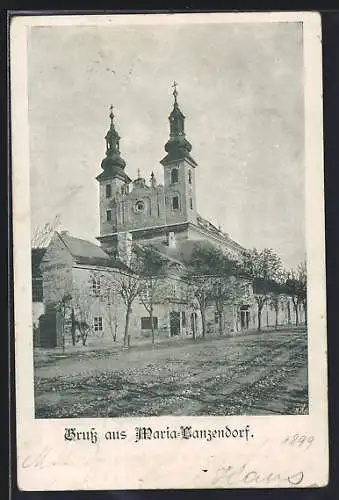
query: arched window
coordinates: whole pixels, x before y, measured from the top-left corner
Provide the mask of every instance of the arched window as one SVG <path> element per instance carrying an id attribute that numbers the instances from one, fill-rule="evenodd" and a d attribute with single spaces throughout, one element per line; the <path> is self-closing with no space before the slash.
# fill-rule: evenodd
<path id="1" fill-rule="evenodd" d="M 179 200 L 178 196 L 174 196 L 172 199 L 172 208 L 175 209 L 179 209 Z"/>
<path id="2" fill-rule="evenodd" d="M 173 184 L 178 182 L 178 170 L 177 168 L 173 168 L 171 171 L 171 183 Z"/>
<path id="3" fill-rule="evenodd" d="M 188 175 L 189 184 L 192 184 L 192 177 L 191 170 L 189 170 Z"/>

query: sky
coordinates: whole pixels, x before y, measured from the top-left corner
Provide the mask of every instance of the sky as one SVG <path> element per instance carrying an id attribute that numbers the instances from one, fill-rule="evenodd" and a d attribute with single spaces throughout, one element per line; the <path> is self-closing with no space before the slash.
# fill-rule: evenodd
<path id="1" fill-rule="evenodd" d="M 120 148 L 127 165 L 125 171 L 135 179 L 138 168 L 147 180 L 153 170 L 158 182 L 162 182 L 163 168 L 159 162 L 165 154 L 164 147 L 169 135 L 168 116 L 173 106 L 172 83 L 178 81 L 179 105 L 186 117 L 186 135 L 192 146 L 192 155 L 198 164 L 196 171 L 196 192 L 198 212 L 247 248 L 273 248 L 281 257 L 287 269 L 296 266 L 305 256 L 303 53 L 301 23 L 285 23 L 146 25 L 32 27 L 28 39 L 28 91 L 30 150 L 30 175 L 32 228 L 42 225 L 60 215 L 62 227 L 73 235 L 94 241 L 99 234 L 99 186 L 95 178 L 101 171 L 100 164 L 105 155 L 105 135 L 109 126 L 109 105 L 114 105 L 116 127 L 121 137 Z"/>

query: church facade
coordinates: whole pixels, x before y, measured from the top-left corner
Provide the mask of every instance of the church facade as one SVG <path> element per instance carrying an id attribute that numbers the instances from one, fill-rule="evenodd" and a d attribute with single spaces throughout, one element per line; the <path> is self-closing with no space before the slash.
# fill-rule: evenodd
<path id="1" fill-rule="evenodd" d="M 115 127 L 113 109 L 110 113 L 110 126 L 105 138 L 106 151 L 97 180 L 99 185 L 100 234 L 96 237 L 100 246 L 70 235 L 66 232 L 55 233 L 48 247 L 42 252 L 39 266 L 39 278 L 42 283 L 44 312 L 39 319 L 39 340 L 35 344 L 47 347 L 60 346 L 62 342 L 79 341 L 79 336 L 74 330 L 74 317 L 77 324 L 86 323 L 91 327 L 87 343 L 100 342 L 109 343 L 122 336 L 126 310 L 126 304 L 114 285 L 124 273 L 128 274 L 133 244 L 144 246 L 150 245 L 166 259 L 166 276 L 161 278 L 155 298 L 153 323 L 157 336 L 174 337 L 181 335 L 200 335 L 202 330 L 199 308 L 184 278 L 186 265 L 197 242 L 218 247 L 235 259 L 240 259 L 244 248 L 215 226 L 199 215 L 197 208 L 196 185 L 196 170 L 199 166 L 191 154 L 192 146 L 185 135 L 185 117 L 179 107 L 177 90 L 175 86 L 173 108 L 169 116 L 170 135 L 165 147 L 165 155 L 160 161 L 164 171 L 163 183 L 158 183 L 152 171 L 148 183 L 138 170 L 137 178 L 133 180 L 128 176 L 128 168 L 120 152 L 120 137 Z M 257 326 L 255 291 L 250 281 L 246 286 L 244 296 L 235 303 L 225 304 L 225 328 L 231 335 Z M 141 299 L 136 298 L 133 302 L 130 321 L 130 330 L 132 337 L 146 337 L 150 335 L 150 320 Z M 286 296 L 281 302 L 280 324 L 293 323 L 294 313 L 290 298 Z M 218 318 L 214 304 L 209 304 L 206 313 L 207 334 L 218 332 Z M 262 327 L 275 325 L 273 309 L 267 304 L 262 316 Z M 64 304 L 64 326 L 60 327 L 61 304 Z"/>

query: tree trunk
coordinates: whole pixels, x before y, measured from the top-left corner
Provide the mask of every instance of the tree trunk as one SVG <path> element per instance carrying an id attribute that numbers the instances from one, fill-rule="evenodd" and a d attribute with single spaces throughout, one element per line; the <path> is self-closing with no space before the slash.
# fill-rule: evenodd
<path id="1" fill-rule="evenodd" d="M 206 330 L 206 318 L 205 311 L 204 307 L 201 306 L 200 308 L 202 324 L 202 337 L 205 338 Z"/>
<path id="2" fill-rule="evenodd" d="M 218 311 L 219 319 L 219 335 L 222 336 L 223 334 L 223 313 L 222 311 Z"/>
<path id="3" fill-rule="evenodd" d="M 76 343 L 76 338 L 75 334 L 76 330 L 75 319 L 74 309 L 72 307 L 71 318 L 71 329 L 72 343 L 74 347 Z"/>
<path id="4" fill-rule="evenodd" d="M 155 336 L 153 320 L 153 307 L 151 307 L 150 310 L 149 314 L 151 325 L 151 331 L 152 345 L 156 344 L 155 343 Z"/>
<path id="5" fill-rule="evenodd" d="M 62 351 L 64 354 L 65 350 L 65 328 L 63 323 L 62 330 Z"/>
<path id="6" fill-rule="evenodd" d="M 124 347 L 127 348 L 129 347 L 128 337 L 129 323 L 131 309 L 131 305 L 129 304 L 128 303 L 126 310 L 125 322 L 124 339 Z"/>
<path id="7" fill-rule="evenodd" d="M 299 319 L 298 304 L 296 304 L 294 305 L 295 309 L 295 313 L 296 317 L 295 318 L 295 325 L 298 326 L 299 324 Z"/>
<path id="8" fill-rule="evenodd" d="M 192 337 L 195 342 L 196 338 L 196 314 L 193 310 L 193 317 L 192 315 L 193 321 L 193 332 L 192 330 L 193 335 Z"/>
<path id="9" fill-rule="evenodd" d="M 307 325 L 307 302 L 305 299 L 304 306 L 305 321 L 305 325 Z"/>
<path id="10" fill-rule="evenodd" d="M 277 330 L 278 326 L 278 308 L 276 308 L 275 311 L 276 315 L 275 322 L 275 327 Z"/>
<path id="11" fill-rule="evenodd" d="M 258 326 L 257 330 L 260 331 L 261 331 L 261 320 L 262 306 L 261 308 L 258 304 Z"/>

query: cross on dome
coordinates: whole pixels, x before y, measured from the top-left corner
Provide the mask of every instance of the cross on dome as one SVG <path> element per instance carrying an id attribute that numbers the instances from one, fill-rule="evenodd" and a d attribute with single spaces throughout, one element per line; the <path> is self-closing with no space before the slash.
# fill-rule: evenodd
<path id="1" fill-rule="evenodd" d="M 174 80 L 172 87 L 173 89 L 174 87 L 173 94 L 173 95 L 175 99 L 175 103 L 177 103 L 177 99 L 178 93 L 177 89 L 178 83 L 175 81 Z"/>
<path id="2" fill-rule="evenodd" d="M 113 123 L 114 115 L 113 111 L 114 107 L 111 103 L 109 110 L 110 108 L 110 112 L 109 116 L 110 118 L 112 123 Z"/>

